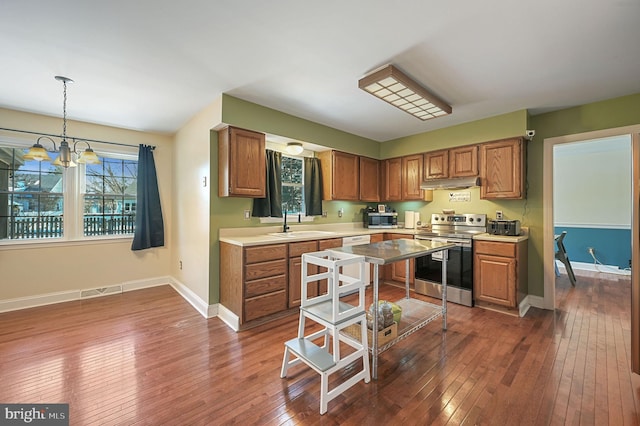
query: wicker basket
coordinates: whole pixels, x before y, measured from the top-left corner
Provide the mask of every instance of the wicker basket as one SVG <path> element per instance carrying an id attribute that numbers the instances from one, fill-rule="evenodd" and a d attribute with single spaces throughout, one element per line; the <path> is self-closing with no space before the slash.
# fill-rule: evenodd
<path id="1" fill-rule="evenodd" d="M 398 325 L 395 321 L 392 325 L 383 329 L 378 332 L 378 347 L 379 347 L 389 342 L 397 337 L 398 329 Z M 344 328 L 343 332 L 359 341 L 360 340 L 361 326 L 358 324 L 354 324 Z M 367 328 L 368 336 L 368 345 L 372 347 L 372 330 Z"/>

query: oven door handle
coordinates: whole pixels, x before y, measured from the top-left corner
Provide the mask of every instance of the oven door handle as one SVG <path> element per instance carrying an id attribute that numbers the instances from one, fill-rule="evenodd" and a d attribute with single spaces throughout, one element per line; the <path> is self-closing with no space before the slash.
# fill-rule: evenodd
<path id="1" fill-rule="evenodd" d="M 444 259 L 448 260 L 448 250 L 440 250 L 442 251 L 433 252 L 431 255 L 432 260 L 441 262 Z M 436 242 L 448 243 L 449 241 L 445 238 L 441 238 L 435 237 L 430 240 Z"/>

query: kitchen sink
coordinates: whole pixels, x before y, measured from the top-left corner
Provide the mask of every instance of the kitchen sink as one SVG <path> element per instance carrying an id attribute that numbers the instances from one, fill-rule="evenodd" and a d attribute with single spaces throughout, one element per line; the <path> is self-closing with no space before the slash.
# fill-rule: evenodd
<path id="1" fill-rule="evenodd" d="M 310 230 L 312 231 L 296 231 L 284 232 L 268 233 L 268 235 L 273 236 L 284 238 L 298 238 L 311 237 L 309 238 L 317 237 L 321 237 L 334 235 L 338 234 L 336 232 L 328 231 L 316 231 Z"/>

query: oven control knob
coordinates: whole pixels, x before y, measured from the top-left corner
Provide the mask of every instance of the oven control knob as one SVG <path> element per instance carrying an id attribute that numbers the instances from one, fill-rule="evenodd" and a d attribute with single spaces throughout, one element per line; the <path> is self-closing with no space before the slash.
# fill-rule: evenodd
<path id="1" fill-rule="evenodd" d="M 468 222 L 474 222 L 474 218 L 472 217 L 471 216 L 468 220 L 470 221 Z"/>

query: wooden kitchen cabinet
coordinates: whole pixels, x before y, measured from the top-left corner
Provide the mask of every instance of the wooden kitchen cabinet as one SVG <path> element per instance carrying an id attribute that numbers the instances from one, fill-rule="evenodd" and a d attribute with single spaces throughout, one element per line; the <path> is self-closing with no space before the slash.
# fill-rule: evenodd
<path id="1" fill-rule="evenodd" d="M 301 291 L 302 277 L 301 272 L 302 263 L 301 258 L 302 254 L 314 252 L 318 251 L 318 241 L 303 241 L 289 244 L 289 265 L 288 288 L 288 308 L 300 306 L 301 302 Z M 314 297 L 318 295 L 318 283 L 311 283 L 307 290 L 309 296 Z M 312 264 L 308 264 L 308 275 L 318 274 L 317 266 Z"/>
<path id="2" fill-rule="evenodd" d="M 264 198 L 266 194 L 266 170 L 265 147 L 265 134 L 229 126 L 218 131 L 218 177 L 219 181 L 218 196 L 223 197 L 235 197 Z"/>
<path id="3" fill-rule="evenodd" d="M 423 172 L 425 179 L 449 178 L 449 150 L 437 150 L 439 151 L 426 152 L 424 155 L 424 170 Z"/>
<path id="4" fill-rule="evenodd" d="M 238 318 L 240 325 L 287 309 L 288 261 L 288 244 L 276 244 L 260 246 L 243 247 L 220 242 L 220 303 L 235 314 Z"/>
<path id="5" fill-rule="evenodd" d="M 396 282 L 404 286 L 406 282 L 406 260 L 396 262 L 385 266 L 385 275 L 386 279 Z M 413 235 L 403 234 L 386 233 L 384 238 L 385 240 L 404 239 L 414 239 Z M 409 271 L 410 275 L 409 280 L 410 285 L 414 285 L 415 271 L 415 260 L 410 258 L 409 265 Z"/>
<path id="6" fill-rule="evenodd" d="M 402 158 L 398 157 L 384 160 L 381 163 L 382 201 L 402 201 Z"/>
<path id="7" fill-rule="evenodd" d="M 318 251 L 327 250 L 333 248 L 342 247 L 342 238 L 332 238 L 330 239 L 324 239 L 318 241 Z M 328 289 L 328 279 L 323 279 L 318 282 L 318 294 L 321 295 L 327 293 Z M 326 272 L 326 268 L 318 267 L 318 273 Z"/>
<path id="8" fill-rule="evenodd" d="M 394 201 L 413 200 L 432 201 L 434 192 L 421 190 L 420 185 L 422 182 L 423 154 L 418 154 L 402 157 L 392 158 L 381 161 L 381 201 Z"/>
<path id="9" fill-rule="evenodd" d="M 479 172 L 478 163 L 478 145 L 471 145 L 443 150 L 424 153 L 424 168 L 423 172 L 425 180 L 430 179 L 466 177 L 478 176 Z"/>
<path id="10" fill-rule="evenodd" d="M 471 145 L 449 149 L 449 177 L 453 178 L 460 177 L 469 177 L 478 176 L 479 172 L 478 163 L 478 145 Z"/>
<path id="11" fill-rule="evenodd" d="M 528 292 L 527 277 L 527 240 L 516 243 L 492 241 L 474 241 L 474 298 L 476 306 L 490 306 L 495 305 L 515 311 Z"/>
<path id="12" fill-rule="evenodd" d="M 317 155 L 320 160 L 323 180 L 323 200 L 342 200 L 359 201 L 360 189 L 359 156 L 334 150 L 318 152 Z"/>
<path id="13" fill-rule="evenodd" d="M 423 191 L 419 188 L 422 182 L 423 166 L 423 154 L 416 154 L 402 157 L 402 200 L 422 200 L 424 196 Z"/>
<path id="14" fill-rule="evenodd" d="M 380 202 L 380 161 L 376 159 L 360 156 L 359 159 L 359 188 L 360 192 L 359 197 L 360 201 L 376 202 Z"/>
<path id="15" fill-rule="evenodd" d="M 525 190 L 525 143 L 523 138 L 513 138 L 480 144 L 480 176 L 481 180 L 480 193 L 480 199 L 522 199 L 526 197 Z"/>

